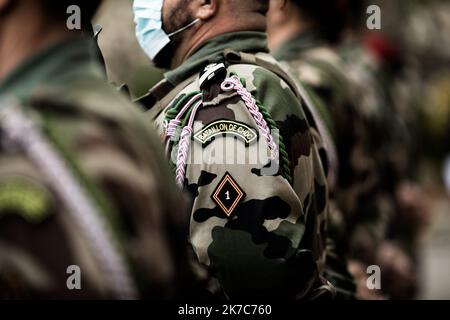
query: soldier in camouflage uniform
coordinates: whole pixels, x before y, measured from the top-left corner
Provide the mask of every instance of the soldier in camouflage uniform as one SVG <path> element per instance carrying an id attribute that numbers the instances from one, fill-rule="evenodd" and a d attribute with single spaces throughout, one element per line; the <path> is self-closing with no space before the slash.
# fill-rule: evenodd
<path id="1" fill-rule="evenodd" d="M 143 0 L 134 3 L 138 34 L 142 46 L 158 66 L 172 68 L 165 75 L 165 79 L 139 101 L 147 110 L 148 122 L 156 122 L 179 185 L 189 191 L 193 197 L 190 232 L 190 239 L 200 264 L 207 266 L 212 277 L 210 291 L 224 294 L 227 298 L 305 298 L 331 297 L 334 293 L 332 286 L 323 278 L 328 201 L 328 189 L 324 164 L 326 156 L 322 141 L 315 128 L 314 118 L 304 104 L 300 103 L 296 85 L 268 53 L 265 31 L 269 1 L 258 0 L 238 1 L 186 2 L 175 0 L 167 0 L 161 3 L 161 11 L 153 17 L 157 22 L 161 15 L 164 20 L 157 32 L 171 34 L 169 44 L 164 43 L 154 54 L 145 39 L 148 34 L 139 32 L 141 24 L 148 25 L 148 5 L 157 1 Z"/>
<path id="2" fill-rule="evenodd" d="M 76 3 L 82 7 L 84 27 L 101 1 L 45 1 L 17 0 L 0 2 L 0 294 L 1 299 L 54 299 L 91 298 L 124 299 L 173 297 L 188 279 L 186 240 L 188 221 L 185 217 L 185 203 L 172 182 L 165 166 L 159 144 L 139 118 L 138 113 L 126 99 L 104 83 L 101 70 L 94 57 L 92 43 L 79 31 L 68 31 L 65 25 L 67 5 Z M 69 278 L 77 270 L 81 272 L 80 282 Z M 82 290 L 70 290 L 71 284 L 77 286 L 78 282 Z"/>
<path id="3" fill-rule="evenodd" d="M 413 133 L 418 131 L 416 106 L 420 100 L 420 89 L 411 87 L 406 90 L 405 85 L 399 85 L 403 81 L 411 82 L 417 77 L 410 77 L 411 73 L 405 71 L 409 69 L 397 43 L 393 43 L 387 36 L 392 36 L 389 25 L 397 29 L 398 14 L 405 15 L 410 2 L 406 3 L 382 2 L 383 28 L 381 32 L 368 32 L 364 20 L 365 8 L 363 1 L 350 1 L 346 37 L 341 47 L 340 53 L 343 58 L 364 118 L 369 136 L 369 151 L 376 163 L 379 178 L 378 185 L 366 207 L 367 218 L 362 217 L 355 227 L 350 240 L 350 248 L 353 258 L 352 269 L 366 270 L 366 265 L 375 264 L 381 267 L 382 273 L 382 294 L 386 297 L 396 299 L 412 299 L 417 286 L 417 260 L 414 255 L 418 232 L 427 223 L 422 206 L 426 197 L 412 181 L 414 168 L 417 164 L 417 148 L 420 135 L 413 137 Z M 374 297 L 366 288 L 364 296 Z M 414 38 L 407 27 L 408 31 L 408 38 Z M 370 243 L 370 246 L 362 246 L 363 243 Z M 395 21 L 392 25 L 389 20 Z"/>
<path id="4" fill-rule="evenodd" d="M 414 298 L 418 291 L 420 266 L 419 241 L 428 224 L 431 212 L 430 194 L 419 186 L 422 174 L 429 165 L 424 159 L 430 157 L 439 161 L 448 146 L 448 136 L 445 131 L 445 123 L 449 119 L 450 55 L 448 33 L 450 29 L 450 6 L 448 1 L 436 0 L 432 1 L 412 1 L 397 3 L 398 9 L 383 19 L 392 21 L 383 30 L 383 38 L 388 37 L 401 59 L 394 59 L 386 54 L 380 55 L 380 50 L 375 51 L 380 59 L 378 75 L 384 80 L 386 93 L 390 100 L 392 112 L 400 117 L 401 123 L 390 130 L 399 137 L 390 144 L 390 151 L 385 163 L 390 166 L 391 179 L 385 182 L 387 187 L 395 190 L 393 201 L 395 212 L 388 230 L 388 243 L 395 251 L 389 254 L 379 254 L 380 265 L 384 264 L 385 290 L 392 297 L 401 299 Z M 395 23 L 400 15 L 405 22 L 404 28 L 397 28 Z M 386 4 L 381 8 L 386 11 Z"/>
<path id="5" fill-rule="evenodd" d="M 366 151 L 366 135 L 362 115 L 358 107 L 352 98 L 352 89 L 350 80 L 347 76 L 344 63 L 334 48 L 334 43 L 338 41 L 343 25 L 339 6 L 337 1 L 333 0 L 319 2 L 307 0 L 289 1 L 280 0 L 272 2 L 272 6 L 269 16 L 269 43 L 275 57 L 286 65 L 296 78 L 310 89 L 320 101 L 322 105 L 320 113 L 334 139 L 337 150 L 339 163 L 336 195 L 340 209 L 347 216 L 354 216 L 358 208 L 358 201 L 371 190 L 376 179 L 374 175 L 374 165 Z"/>
<path id="6" fill-rule="evenodd" d="M 351 268 L 365 270 L 368 265 L 376 264 L 381 267 L 383 276 L 388 274 L 388 268 L 380 261 L 380 257 L 395 249 L 396 254 L 391 261 L 404 259 L 404 253 L 396 246 L 395 248 L 388 242 L 389 230 L 396 213 L 396 202 L 395 195 L 399 180 L 403 176 L 400 172 L 405 172 L 408 160 L 406 156 L 409 151 L 408 144 L 406 140 L 404 123 L 399 113 L 394 111 L 393 105 L 385 88 L 389 86 L 387 79 L 382 80 L 383 69 L 370 42 L 386 43 L 378 34 L 372 33 L 345 42 L 341 49 L 341 53 L 346 63 L 349 77 L 352 81 L 355 95 L 359 101 L 369 135 L 368 143 L 369 149 L 376 163 L 379 174 L 378 187 L 367 201 L 367 214 L 361 217 L 355 224 L 350 240 L 350 251 L 352 255 Z M 389 297 L 387 290 L 388 284 L 383 278 L 383 294 Z M 369 299 L 372 294 L 364 290 L 362 295 Z M 396 286 L 399 287 L 400 277 L 396 277 Z M 408 278 L 408 283 L 413 284 L 412 279 Z"/>
<path id="7" fill-rule="evenodd" d="M 357 102 L 352 81 L 348 76 L 345 64 L 336 49 L 344 27 L 344 7 L 340 6 L 341 2 L 333 0 L 324 1 L 296 0 L 280 0 L 271 2 L 272 7 L 269 13 L 269 44 L 275 55 L 294 75 L 298 81 L 307 87 L 315 98 L 318 111 L 332 136 L 337 150 L 338 159 L 337 180 L 333 188 L 332 199 L 336 201 L 336 209 L 331 213 L 333 230 L 337 241 L 335 250 L 339 255 L 348 257 L 351 253 L 351 234 L 355 227 L 362 221 L 378 222 L 378 211 L 373 215 L 377 218 L 373 218 L 372 209 L 367 207 L 370 200 L 378 185 L 376 166 L 370 154 L 368 135 L 364 114 Z M 364 248 L 369 249 L 373 243 L 371 238 Z"/>
<path id="8" fill-rule="evenodd" d="M 345 216 L 345 225 L 340 225 L 345 231 L 344 252 L 351 260 L 350 266 L 358 284 L 357 298 L 381 298 L 378 292 L 366 290 L 366 266 L 376 264 L 382 266 L 383 275 L 395 274 L 399 277 L 406 274 L 406 281 L 396 281 L 397 285 L 413 282 L 409 271 L 410 264 L 401 248 L 387 241 L 396 211 L 394 200 L 399 173 L 406 165 L 405 154 L 394 149 L 406 141 L 402 135 L 404 131 L 401 119 L 393 110 L 382 85 L 380 74 L 376 74 L 378 62 L 368 55 L 365 48 L 358 43 L 346 46 L 344 53 L 337 51 L 335 47 L 346 21 L 345 16 L 354 14 L 358 28 L 362 28 L 361 14 L 348 11 L 349 7 L 342 7 L 343 2 L 333 0 L 325 1 L 292 0 L 292 1 L 273 2 L 275 12 L 271 15 L 269 32 L 272 45 L 276 50 L 275 56 L 281 60 L 286 61 L 289 67 L 298 78 L 309 86 L 324 103 L 331 119 L 331 130 L 334 134 L 339 157 L 339 171 L 336 192 L 339 208 Z M 393 256 L 407 267 L 404 273 L 389 273 L 386 261 L 394 261 Z M 363 2 L 355 1 L 351 4 L 360 9 L 364 8 Z M 383 278 L 383 288 L 393 279 Z M 384 54 L 392 55 L 392 51 L 383 46 Z"/>

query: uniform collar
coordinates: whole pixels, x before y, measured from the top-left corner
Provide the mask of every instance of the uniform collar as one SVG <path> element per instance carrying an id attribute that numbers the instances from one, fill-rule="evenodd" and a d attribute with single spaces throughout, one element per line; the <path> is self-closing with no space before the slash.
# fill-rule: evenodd
<path id="1" fill-rule="evenodd" d="M 326 42 L 318 30 L 310 29 L 299 34 L 294 37 L 289 41 L 282 45 L 274 54 L 274 56 L 277 60 L 286 61 L 297 59 L 300 54 L 306 51 L 317 47 L 326 44 Z"/>
<path id="2" fill-rule="evenodd" d="M 10 74 L 0 85 L 0 96 L 5 95 L 11 95 L 22 100 L 26 100 L 32 96 L 35 91 L 44 86 L 57 86 L 64 83 L 64 79 L 68 76 L 82 72 L 86 76 L 93 73 L 86 73 L 87 68 L 93 71 L 98 69 L 99 73 L 101 68 L 96 68 L 95 65 L 91 41 L 84 39 L 72 39 L 62 41 L 43 50 L 27 60 Z"/>
<path id="3" fill-rule="evenodd" d="M 243 32 L 238 32 L 223 34 L 208 41 L 193 54 L 179 67 L 165 74 L 165 78 L 174 86 L 176 86 L 191 76 L 196 72 L 200 72 L 202 68 L 209 63 L 215 62 L 222 58 L 222 54 L 225 49 L 231 49 L 238 52 L 254 53 L 261 52 L 269 52 L 267 44 L 267 38 L 265 33 L 262 32 L 247 31 Z"/>

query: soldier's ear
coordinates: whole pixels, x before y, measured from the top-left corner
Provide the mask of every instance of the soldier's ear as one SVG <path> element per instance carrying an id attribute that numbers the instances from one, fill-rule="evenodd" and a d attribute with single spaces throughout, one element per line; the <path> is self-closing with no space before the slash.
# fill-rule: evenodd
<path id="1" fill-rule="evenodd" d="M 269 20 L 269 24 L 272 26 L 276 26 L 283 25 L 287 23 L 288 23 L 286 17 L 286 13 L 289 13 L 289 9 L 291 9 L 287 7 L 289 6 L 288 0 L 271 0 L 270 3 L 270 7 L 267 16 Z"/>
<path id="2" fill-rule="evenodd" d="M 290 0 L 271 0 L 271 6 L 279 10 L 285 10 L 290 8 Z"/>
<path id="3" fill-rule="evenodd" d="M 208 20 L 215 16 L 217 12 L 218 7 L 217 2 L 217 0 L 201 0 L 201 4 L 197 11 L 196 18 L 203 20 Z"/>

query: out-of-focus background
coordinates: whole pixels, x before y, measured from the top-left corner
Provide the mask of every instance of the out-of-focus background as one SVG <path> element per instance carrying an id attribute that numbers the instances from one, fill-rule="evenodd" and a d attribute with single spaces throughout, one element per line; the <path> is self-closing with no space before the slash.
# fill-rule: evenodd
<path id="1" fill-rule="evenodd" d="M 416 139 L 412 141 L 414 151 L 410 160 L 414 165 L 414 177 L 421 187 L 420 196 L 424 198 L 431 220 L 419 242 L 419 261 L 420 287 L 417 299 L 450 299 L 450 160 L 445 161 L 450 155 L 450 1 L 440 0 L 368 0 L 366 6 L 373 4 L 379 5 L 382 13 L 382 30 L 378 32 L 394 44 L 403 67 L 396 80 L 389 84 L 395 92 L 394 99 L 398 109 L 406 123 L 412 124 Z M 140 48 L 135 38 L 132 11 L 132 0 L 106 0 L 96 19 L 103 27 L 99 42 L 106 61 L 109 79 L 117 85 L 127 83 L 135 97 L 143 94 L 162 77 L 162 72 L 152 67 L 150 62 Z"/>
<path id="2" fill-rule="evenodd" d="M 96 23 L 102 26 L 103 30 L 99 39 L 99 44 L 103 53 L 106 62 L 109 79 L 116 85 L 127 84 L 131 89 L 133 96 L 140 96 L 146 93 L 147 90 L 162 79 L 163 73 L 157 69 L 152 67 L 150 61 L 141 49 L 135 37 L 132 8 L 132 0 L 106 0 L 99 12 Z"/>
<path id="3" fill-rule="evenodd" d="M 405 98 L 412 97 L 417 100 L 418 112 L 418 122 L 423 139 L 416 141 L 418 154 L 417 178 L 428 200 L 428 204 L 431 216 L 431 222 L 420 243 L 419 254 L 420 286 L 419 299 L 450 299 L 450 205 L 449 190 L 445 188 L 445 159 L 450 150 L 450 1 L 392 1 L 373 1 L 379 4 L 382 9 L 383 19 L 383 33 L 387 34 L 401 49 L 407 65 L 405 73 L 409 82 L 415 84 L 408 86 L 417 92 L 404 91 Z M 408 110 L 404 110 L 404 114 L 408 114 Z"/>

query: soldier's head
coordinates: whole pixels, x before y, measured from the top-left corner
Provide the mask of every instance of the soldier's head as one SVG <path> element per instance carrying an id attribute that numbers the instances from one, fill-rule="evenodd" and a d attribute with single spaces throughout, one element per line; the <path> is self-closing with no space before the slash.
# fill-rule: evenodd
<path id="1" fill-rule="evenodd" d="M 89 28 L 91 20 L 102 0 L 60 0 L 56 1 L 48 0 L 0 0 L 0 79 L 4 76 L 23 60 L 32 54 L 52 44 L 69 37 L 77 37 L 82 35 L 82 31 Z M 79 17 L 71 17 L 79 20 L 79 28 L 71 29 L 68 28 L 68 21 L 72 15 L 79 13 Z M 77 6 L 75 10 L 67 10 L 71 6 Z"/>
<path id="2" fill-rule="evenodd" d="M 42 5 L 47 17 L 54 20 L 67 26 L 68 18 L 70 21 L 70 16 L 75 13 L 80 12 L 80 16 L 81 28 L 83 30 L 91 31 L 91 22 L 95 15 L 99 7 L 103 0 L 60 0 L 56 1 L 52 0 L 41 0 L 37 2 L 42 2 Z"/>
<path id="3" fill-rule="evenodd" d="M 366 9 L 368 5 L 369 1 L 365 0 L 346 0 L 345 5 L 346 3 L 345 9 L 346 13 L 345 18 L 346 16 L 346 27 L 353 30 L 357 30 L 365 27 L 365 19 Z"/>
<path id="4" fill-rule="evenodd" d="M 144 50 L 157 66 L 162 68 L 177 67 L 194 51 L 206 41 L 221 34 L 239 31 L 266 31 L 266 16 L 269 6 L 269 0 L 134 0 L 134 8 L 137 37 Z"/>
<path id="5" fill-rule="evenodd" d="M 344 9 L 347 0 L 270 0 L 270 9 L 268 17 L 268 30 L 270 45 L 271 49 L 276 49 L 284 43 L 302 32 L 309 30 L 314 30 L 321 33 L 324 38 L 333 43 L 338 41 L 344 27 L 345 15 Z"/>
<path id="6" fill-rule="evenodd" d="M 81 26 L 83 28 L 89 26 L 90 22 L 95 14 L 99 6 L 103 0 L 60 0 L 56 1 L 48 0 L 0 0 L 0 17 L 4 20 L 9 19 L 12 17 L 16 18 L 23 17 L 25 11 L 30 19 L 18 21 L 23 25 L 36 20 L 44 20 L 48 26 L 67 26 L 67 21 L 71 13 L 68 9 L 74 6 L 79 7 Z"/>

